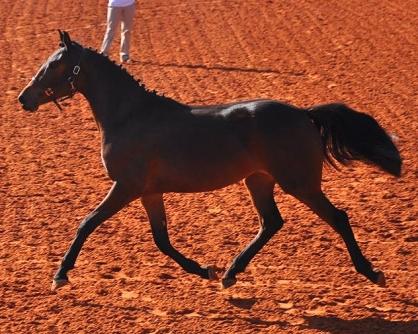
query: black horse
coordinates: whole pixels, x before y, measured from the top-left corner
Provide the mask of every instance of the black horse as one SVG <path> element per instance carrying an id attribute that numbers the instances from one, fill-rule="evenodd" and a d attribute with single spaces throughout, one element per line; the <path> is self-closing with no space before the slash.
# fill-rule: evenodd
<path id="1" fill-rule="evenodd" d="M 303 109 L 271 100 L 257 100 L 210 106 L 189 106 L 149 91 L 124 70 L 104 56 L 71 40 L 67 32 L 60 32 L 60 48 L 51 55 L 18 98 L 25 111 L 35 111 L 40 105 L 53 101 L 59 106 L 59 101 L 80 92 L 89 102 L 102 136 L 102 160 L 109 176 L 114 182 L 106 198 L 84 219 L 53 280 L 53 290 L 69 282 L 67 274 L 73 267 L 85 240 L 100 224 L 134 200 L 140 198 L 148 215 L 155 243 L 162 252 L 172 258 L 186 271 L 206 279 L 216 278 L 217 267 L 201 267 L 197 262 L 187 258 L 172 246 L 168 236 L 163 192 L 200 192 L 214 190 L 244 179 L 260 219 L 260 229 L 257 235 L 233 261 L 222 277 L 222 286 L 226 288 L 234 284 L 238 273 L 243 272 L 250 261 L 283 225 L 283 220 L 274 202 L 273 189 L 276 183 L 286 192 L 304 203 L 331 226 L 343 238 L 356 270 L 374 283 L 385 286 L 384 272 L 375 270 L 362 253 L 356 241 L 345 212 L 334 207 L 321 190 L 322 163 L 326 161 L 335 166 L 339 163 L 346 164 L 352 160 L 359 160 L 370 163 L 395 176 L 401 176 L 401 156 L 388 135 L 371 116 L 353 110 L 343 104 L 329 104 Z"/>

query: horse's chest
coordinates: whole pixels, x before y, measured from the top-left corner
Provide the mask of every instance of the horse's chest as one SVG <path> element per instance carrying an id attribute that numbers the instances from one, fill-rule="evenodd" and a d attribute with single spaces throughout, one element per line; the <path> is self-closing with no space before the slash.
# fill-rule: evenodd
<path id="1" fill-rule="evenodd" d="M 141 158 L 143 155 L 138 148 L 134 151 L 130 145 L 122 145 L 115 143 L 109 143 L 102 146 L 101 155 L 103 165 L 107 173 L 112 180 L 118 180 L 133 174 L 137 174 L 141 172 L 141 169 L 144 164 Z"/>

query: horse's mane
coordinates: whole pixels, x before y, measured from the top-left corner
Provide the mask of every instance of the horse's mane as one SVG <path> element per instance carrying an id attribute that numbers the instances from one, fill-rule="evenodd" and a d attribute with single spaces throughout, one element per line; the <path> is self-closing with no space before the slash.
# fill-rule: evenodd
<path id="1" fill-rule="evenodd" d="M 121 65 L 119 65 L 114 61 L 107 56 L 95 49 L 89 47 L 85 48 L 78 43 L 73 41 L 74 44 L 88 51 L 90 55 L 94 56 L 98 61 L 109 69 L 110 73 L 115 73 L 122 76 L 125 80 L 126 84 L 131 85 L 138 88 L 138 92 L 147 98 L 161 102 L 168 102 L 173 104 L 182 105 L 182 104 L 174 100 L 155 90 L 148 89 L 142 81 L 137 79 L 131 74 Z"/>

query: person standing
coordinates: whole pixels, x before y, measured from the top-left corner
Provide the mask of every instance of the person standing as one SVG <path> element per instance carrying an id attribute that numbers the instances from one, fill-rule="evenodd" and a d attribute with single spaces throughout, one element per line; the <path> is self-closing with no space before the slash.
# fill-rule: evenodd
<path id="1" fill-rule="evenodd" d="M 108 0 L 107 21 L 107 26 L 103 41 L 101 48 L 101 52 L 105 55 L 108 56 L 110 48 L 116 32 L 120 25 L 121 31 L 120 60 L 123 63 L 129 63 L 130 59 L 129 50 L 130 52 L 131 33 L 135 12 L 135 0 Z"/>

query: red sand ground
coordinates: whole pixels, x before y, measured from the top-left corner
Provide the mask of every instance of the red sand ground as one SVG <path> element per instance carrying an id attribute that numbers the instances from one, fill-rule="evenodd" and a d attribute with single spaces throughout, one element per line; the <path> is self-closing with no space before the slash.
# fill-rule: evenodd
<path id="1" fill-rule="evenodd" d="M 286 222 L 285 226 L 253 261 L 234 288 L 222 291 L 217 282 L 209 282 L 187 274 L 155 248 L 143 208 L 136 202 L 101 226 L 88 240 L 70 277 L 72 284 L 55 293 L 49 291 L 51 279 L 81 220 L 105 195 L 110 184 L 101 165 L 99 150 L 99 135 L 86 102 L 79 95 L 68 103 L 64 112 L 59 112 L 51 103 L 33 114 L 24 113 L 16 101 L 17 95 L 58 43 L 58 28 L 68 30 L 73 38 L 85 45 L 99 47 L 105 27 L 106 0 L 0 0 L 0 186 L 0 333 L 287 333 L 378 334 L 418 333 L 418 285 L 417 254 L 418 230 L 417 175 L 418 8 L 413 0 L 248 1 L 228 0 L 158 0 L 138 2 L 132 56 L 141 63 L 128 66 L 128 70 L 148 86 L 186 103 L 205 104 L 257 97 L 270 97 L 302 106 L 334 101 L 342 101 L 377 118 L 385 128 L 397 135 L 404 160 L 403 178 L 397 179 L 361 164 L 340 171 L 325 171 L 323 188 L 336 205 L 348 211 L 355 233 L 364 252 L 387 276 L 387 289 L 376 287 L 355 272 L 342 242 L 330 228 L 294 199 L 277 189 L 276 198 Z M 215 192 L 189 195 L 166 194 L 171 240 L 184 253 L 202 263 L 226 266 L 257 232 L 257 220 L 244 186 L 240 183 Z M 116 44 L 112 57 L 117 58 Z"/>

